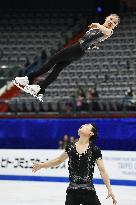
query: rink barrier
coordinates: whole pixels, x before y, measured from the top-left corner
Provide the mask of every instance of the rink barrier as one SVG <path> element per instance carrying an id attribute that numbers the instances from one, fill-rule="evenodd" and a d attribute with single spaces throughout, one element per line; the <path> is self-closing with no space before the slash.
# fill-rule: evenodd
<path id="1" fill-rule="evenodd" d="M 0 175 L 0 180 L 6 180 L 23 181 L 30 181 L 47 182 L 67 182 L 68 184 L 69 180 L 68 177 L 47 177 L 43 176 L 45 177 L 39 176 L 26 176 L 10 175 Z M 115 180 L 111 179 L 110 182 L 111 185 L 122 186 L 136 186 L 136 181 L 130 180 Z M 94 184 L 104 184 L 103 180 L 101 179 L 95 179 L 93 180 Z"/>

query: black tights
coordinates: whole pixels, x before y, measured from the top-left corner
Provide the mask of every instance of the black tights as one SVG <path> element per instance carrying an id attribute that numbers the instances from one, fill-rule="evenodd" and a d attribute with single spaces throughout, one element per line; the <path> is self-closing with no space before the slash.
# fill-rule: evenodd
<path id="1" fill-rule="evenodd" d="M 49 74 L 45 80 L 39 82 L 38 85 L 40 85 L 41 89 L 39 93 L 42 94 L 44 94 L 45 90 L 48 86 L 49 85 L 54 81 L 55 81 L 59 74 L 63 69 L 64 68 L 72 62 L 68 61 L 65 61 L 63 62 L 62 60 L 62 62 L 55 64 L 54 68 L 53 66 L 53 71 Z"/>
<path id="2" fill-rule="evenodd" d="M 40 94 L 44 94 L 45 90 L 47 87 L 49 85 L 54 81 L 62 70 L 74 60 L 76 60 L 81 57 L 83 56 L 84 52 L 81 48 L 79 42 L 75 43 L 75 44 L 61 50 L 57 53 L 46 63 L 41 66 L 37 71 L 29 73 L 28 76 L 28 77 L 30 84 L 32 84 L 36 78 L 46 73 L 52 68 L 53 68 L 53 71 L 49 74 L 45 80 L 39 82 L 38 84 L 40 85 L 41 89 L 39 93 Z"/>
<path id="3" fill-rule="evenodd" d="M 96 193 L 96 191 L 83 190 L 79 189 L 81 190 L 67 190 L 65 205 L 81 205 L 79 204 L 86 205 L 101 205 L 101 204 Z"/>

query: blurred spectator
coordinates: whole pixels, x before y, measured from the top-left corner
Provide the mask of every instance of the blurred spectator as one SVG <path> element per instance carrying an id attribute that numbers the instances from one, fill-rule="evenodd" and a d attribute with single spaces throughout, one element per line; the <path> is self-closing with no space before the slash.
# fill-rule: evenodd
<path id="1" fill-rule="evenodd" d="M 129 87 L 125 93 L 125 95 L 123 101 L 123 106 L 126 111 L 127 107 L 131 106 L 131 102 L 132 104 L 131 100 L 133 99 L 133 91 L 132 86 L 129 86 Z"/>
<path id="2" fill-rule="evenodd" d="M 133 91 L 133 95 L 131 100 L 130 100 L 133 105 L 136 105 L 136 93 L 134 92 Z"/>
<path id="3" fill-rule="evenodd" d="M 88 103 L 92 102 L 93 98 L 97 98 L 98 96 L 98 92 L 96 88 L 97 87 L 93 88 L 95 89 L 89 88 L 87 96 Z"/>
<path id="4" fill-rule="evenodd" d="M 96 88 L 96 86 L 93 91 L 93 96 L 94 98 L 98 98 L 99 97 L 98 92 Z"/>
<path id="5" fill-rule="evenodd" d="M 75 138 L 72 136 L 71 135 L 70 140 L 71 144 L 73 142 L 75 142 Z"/>
<path id="6" fill-rule="evenodd" d="M 78 95 L 82 95 L 85 99 L 86 95 L 84 89 L 81 87 L 79 87 L 77 93 Z"/>
<path id="7" fill-rule="evenodd" d="M 67 146 L 69 142 L 69 138 L 67 134 L 65 134 L 63 138 L 63 149 Z"/>
<path id="8" fill-rule="evenodd" d="M 81 87 L 80 86 L 77 93 L 76 104 L 76 110 L 79 111 L 83 110 L 84 103 L 85 99 L 85 93 Z"/>
<path id="9" fill-rule="evenodd" d="M 87 98 L 87 102 L 90 103 L 92 102 L 93 96 L 93 89 L 91 88 L 88 89 Z"/>
<path id="10" fill-rule="evenodd" d="M 98 106 L 99 108 L 98 104 L 100 104 L 98 102 L 99 98 L 98 100 L 99 96 L 98 92 L 96 88 L 96 86 L 93 91 L 93 96 L 92 109 L 95 111 L 99 109 Z"/>
<path id="11" fill-rule="evenodd" d="M 80 93 L 77 97 L 76 102 L 76 107 L 77 111 L 81 111 L 83 108 L 83 104 L 84 98 Z"/>
<path id="12" fill-rule="evenodd" d="M 67 102 L 66 105 L 66 111 L 67 113 L 71 113 L 73 110 L 73 103 L 71 102 Z"/>
<path id="13" fill-rule="evenodd" d="M 88 106 L 88 110 L 93 110 L 91 109 L 97 110 L 97 106 L 98 104 L 97 99 L 98 101 L 97 97 L 98 99 L 98 93 L 96 87 L 96 85 L 94 89 L 90 88 L 89 88 L 87 96 L 87 101 L 89 108 Z"/>
<path id="14" fill-rule="evenodd" d="M 63 149 L 63 141 L 61 140 L 59 140 L 58 145 L 58 149 Z"/>
<path id="15" fill-rule="evenodd" d="M 72 135 L 69 139 L 69 137 L 66 133 L 63 138 L 63 140 L 59 140 L 58 145 L 58 149 L 64 149 L 66 145 L 70 142 L 71 143 L 75 142 L 79 139 L 77 139 L 73 136 Z"/>
<path id="16" fill-rule="evenodd" d="M 125 96 L 132 97 L 133 97 L 133 90 L 131 84 L 125 93 Z"/>

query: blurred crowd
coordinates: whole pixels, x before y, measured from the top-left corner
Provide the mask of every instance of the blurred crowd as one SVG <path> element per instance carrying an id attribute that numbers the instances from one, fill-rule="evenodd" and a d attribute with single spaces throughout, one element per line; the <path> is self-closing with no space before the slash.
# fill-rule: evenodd
<path id="1" fill-rule="evenodd" d="M 83 89 L 82 87 L 78 87 L 76 95 L 72 97 L 72 99 L 71 103 L 67 103 L 67 112 L 74 110 L 78 112 L 83 111 L 99 111 L 100 109 L 99 100 L 101 100 L 101 97 L 100 97 L 96 87 L 95 85 L 93 88 Z M 121 98 L 120 99 L 120 103 L 122 107 L 118 109 L 129 111 L 130 110 L 135 110 L 136 104 L 136 93 L 132 86 L 130 85 L 128 85 L 128 89 L 124 92 L 124 96 Z M 107 100 L 107 103 L 112 103 L 113 98 L 112 100 L 111 98 L 111 102 L 110 102 L 110 98 L 108 102 Z"/>
<path id="2" fill-rule="evenodd" d="M 136 106 L 136 93 L 133 89 L 131 85 L 130 85 L 126 92 L 125 93 L 125 94 L 123 101 L 124 108 L 125 106 L 127 110 L 128 106 L 129 108 L 133 106 Z"/>
<path id="3" fill-rule="evenodd" d="M 77 92 L 76 101 L 76 110 L 79 111 L 84 110 L 88 110 L 88 107 L 92 106 L 95 107 L 97 106 L 96 102 L 93 100 L 99 97 L 98 94 L 96 87 L 92 88 L 90 88 L 86 91 L 81 88 L 83 87 L 79 87 Z"/>
<path id="4" fill-rule="evenodd" d="M 67 112 L 71 112 L 73 109 L 78 112 L 83 111 L 88 111 L 94 109 L 92 110 L 97 110 L 98 105 L 98 101 L 99 97 L 98 92 L 96 88 L 97 87 L 87 89 L 83 89 L 83 88 L 79 86 L 75 95 L 72 96 L 71 101 L 67 103 L 66 113 Z"/>
<path id="5" fill-rule="evenodd" d="M 72 137 L 74 136 L 70 136 L 66 134 L 65 134 L 63 138 L 64 139 L 59 140 L 58 145 L 58 149 L 65 149 L 66 145 L 71 142 L 75 142 L 78 141 L 78 138 Z"/>

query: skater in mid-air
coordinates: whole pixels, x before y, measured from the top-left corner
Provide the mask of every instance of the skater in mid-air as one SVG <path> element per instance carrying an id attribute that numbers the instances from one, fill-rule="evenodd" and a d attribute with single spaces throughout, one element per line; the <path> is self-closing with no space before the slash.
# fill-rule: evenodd
<path id="1" fill-rule="evenodd" d="M 45 92 L 45 90 L 57 77 L 62 70 L 71 63 L 75 60 L 79 59 L 85 54 L 87 49 L 99 48 L 99 43 L 109 38 L 113 33 L 114 28 L 117 27 L 120 22 L 120 17 L 116 14 L 111 14 L 110 16 L 106 17 L 104 24 L 94 23 L 88 26 L 89 30 L 75 43 L 74 44 L 62 49 L 49 59 L 49 61 L 41 66 L 38 70 L 30 73 L 27 76 L 23 77 L 16 77 L 13 83 L 18 87 L 27 93 L 28 93 L 39 99 L 41 101 L 43 101 L 43 96 Z M 35 85 L 34 82 L 36 78 L 46 73 L 52 69 L 53 69 L 51 73 L 42 81 Z"/>
<path id="2" fill-rule="evenodd" d="M 110 184 L 110 180 L 107 172 L 104 165 L 102 154 L 100 148 L 93 143 L 93 140 L 97 138 L 97 128 L 95 124 L 85 124 L 80 127 L 78 131 L 79 138 L 77 142 L 72 142 L 67 145 L 66 144 L 65 150 L 61 155 L 56 158 L 44 163 L 34 163 L 32 170 L 34 172 L 35 172 L 43 168 L 47 168 L 55 166 L 57 166 L 69 158 L 68 164 L 69 176 L 69 181 L 70 181 L 66 191 L 66 198 L 65 205 L 101 205 L 94 186 L 93 183 L 93 178 L 95 163 L 97 164 L 100 174 L 106 186 L 108 192 L 107 194 L 107 198 L 111 197 L 114 205 L 118 202 L 117 201 Z"/>

